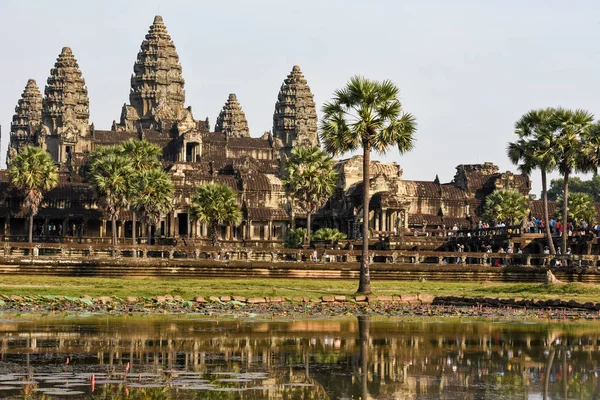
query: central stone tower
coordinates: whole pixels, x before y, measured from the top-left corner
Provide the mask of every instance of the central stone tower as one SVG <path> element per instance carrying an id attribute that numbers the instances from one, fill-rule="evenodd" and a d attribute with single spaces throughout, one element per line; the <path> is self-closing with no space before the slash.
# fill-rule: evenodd
<path id="1" fill-rule="evenodd" d="M 319 141 L 317 131 L 317 116 L 315 104 L 310 88 L 300 69 L 300 67 L 296 65 L 284 81 L 280 89 L 275 107 L 273 119 L 273 136 L 277 139 L 281 140 L 282 145 L 281 150 L 281 154 L 289 154 L 292 148 L 298 146 L 319 146 Z"/>
<path id="2" fill-rule="evenodd" d="M 140 126 L 145 129 L 160 129 L 161 123 L 187 119 L 189 110 L 184 107 L 185 100 L 184 81 L 182 74 L 182 69 L 175 46 L 164 24 L 161 16 L 156 16 L 142 44 L 134 66 L 134 73 L 131 78 L 130 105 L 124 105 L 119 126 L 121 130 L 133 130 Z"/>

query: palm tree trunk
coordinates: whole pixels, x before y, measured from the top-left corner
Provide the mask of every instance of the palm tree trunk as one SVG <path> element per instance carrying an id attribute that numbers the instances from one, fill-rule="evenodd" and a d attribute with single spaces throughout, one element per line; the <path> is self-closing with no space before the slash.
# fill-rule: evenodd
<path id="1" fill-rule="evenodd" d="M 217 230 L 218 228 L 218 224 L 217 222 L 213 222 L 211 226 L 211 244 L 214 248 L 217 245 L 218 241 L 218 234 Z"/>
<path id="2" fill-rule="evenodd" d="M 549 387 L 550 375 L 555 355 L 555 350 L 554 346 L 551 345 L 552 349 L 550 353 L 548 361 L 546 365 L 546 370 L 544 376 L 544 381 L 543 400 L 547 400 L 548 398 Z"/>
<path id="3" fill-rule="evenodd" d="M 370 319 L 369 314 L 364 316 L 358 316 L 358 323 L 360 346 L 361 375 L 361 398 L 366 400 L 368 397 L 368 387 L 367 383 L 368 373 L 368 353 L 369 349 Z"/>
<path id="4" fill-rule="evenodd" d="M 135 245 L 136 243 L 136 212 L 134 211 L 132 211 L 132 244 Z"/>
<path id="5" fill-rule="evenodd" d="M 358 293 L 371 294 L 369 264 L 369 204 L 370 198 L 369 194 L 370 176 L 370 143 L 366 140 L 363 144 L 363 233 L 362 256 L 360 268 L 360 273 Z"/>
<path id="6" fill-rule="evenodd" d="M 114 214 L 111 218 L 112 236 L 112 243 L 113 245 L 117 245 L 117 226 L 116 217 Z"/>
<path id="7" fill-rule="evenodd" d="M 563 205 L 563 219 L 562 223 L 563 227 L 562 244 L 561 255 L 565 255 L 567 250 L 568 228 L 568 194 L 569 172 L 566 172 L 564 176 L 564 182 Z"/>
<path id="8" fill-rule="evenodd" d="M 28 239 L 29 243 L 32 243 L 33 241 L 33 227 L 34 217 L 33 213 L 30 213 L 29 220 L 28 235 Z"/>
<path id="9" fill-rule="evenodd" d="M 306 243 L 309 247 L 310 246 L 311 240 L 311 221 L 312 213 L 308 212 L 307 213 L 307 218 Z"/>
<path id="10" fill-rule="evenodd" d="M 549 244 L 550 252 L 553 255 L 557 254 L 554 245 L 549 222 L 548 200 L 547 193 L 547 176 L 546 171 L 542 169 L 541 173 L 542 175 L 542 190 L 544 213 L 544 217 L 546 234 L 547 240 Z"/>

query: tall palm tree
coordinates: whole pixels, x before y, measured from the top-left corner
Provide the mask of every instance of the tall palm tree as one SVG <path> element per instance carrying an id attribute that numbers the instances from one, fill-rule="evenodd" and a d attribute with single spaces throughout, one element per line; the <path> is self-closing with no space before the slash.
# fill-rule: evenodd
<path id="1" fill-rule="evenodd" d="M 404 112 L 398 98 L 399 90 L 390 80 L 373 81 L 355 75 L 344 88 L 335 91 L 333 99 L 323 106 L 324 117 L 322 121 L 320 135 L 326 151 L 334 155 L 357 150 L 362 147 L 363 151 L 363 235 L 362 257 L 358 293 L 371 293 L 368 248 L 369 244 L 370 156 L 372 149 L 381 154 L 385 153 L 391 146 L 396 146 L 401 154 L 411 150 L 414 146 L 414 134 L 416 130 L 416 119 L 410 114 Z"/>
<path id="2" fill-rule="evenodd" d="M 162 155 L 162 149 L 159 147 L 144 139 L 140 140 L 134 139 L 129 139 L 120 145 L 120 151 L 125 155 L 130 158 L 132 164 L 132 168 L 134 172 L 131 176 L 132 181 L 129 186 L 132 190 L 139 179 L 139 175 L 143 172 L 152 170 L 162 167 L 158 157 Z M 134 208 L 132 208 L 132 243 L 135 244 L 137 242 L 136 237 L 136 212 Z M 130 197 L 135 193 L 131 192 L 127 195 L 130 199 L 130 204 L 135 200 Z"/>
<path id="3" fill-rule="evenodd" d="M 112 244 L 117 245 L 117 232 L 116 221 L 121 211 L 128 206 L 127 197 L 130 178 L 133 171 L 130 157 L 123 156 L 118 147 L 101 147 L 93 152 L 88 174 L 88 180 L 92 187 L 103 202 L 105 207 L 105 212 L 111 221 L 112 233 Z"/>
<path id="4" fill-rule="evenodd" d="M 550 108 L 529 111 L 523 115 L 515 124 L 515 133 L 518 137 L 517 141 L 508 143 L 508 156 L 512 163 L 516 165 L 520 164 L 519 169 L 524 175 L 529 176 L 534 169 L 539 169 L 541 173 L 543 207 L 545 226 L 545 231 L 551 254 L 556 254 L 550 228 L 549 219 L 547 188 L 547 174 L 555 170 L 557 165 L 557 160 L 554 145 L 555 140 L 552 122 L 555 109 Z"/>
<path id="5" fill-rule="evenodd" d="M 134 212 L 139 213 L 147 227 L 147 243 L 151 244 L 151 227 L 157 224 L 161 216 L 166 214 L 172 209 L 173 205 L 174 186 L 169 174 L 160 169 L 154 169 L 147 171 L 143 171 L 135 175 L 137 178 L 131 188 L 131 206 Z"/>
<path id="6" fill-rule="evenodd" d="M 216 246 L 218 239 L 218 228 L 219 224 L 228 224 L 236 226 L 240 224 L 242 220 L 241 208 L 237 202 L 237 197 L 235 191 L 227 185 L 210 183 L 197 188 L 195 193 L 192 198 L 192 203 L 190 209 L 190 215 L 192 220 L 207 223 L 210 230 L 212 246 Z"/>
<path id="7" fill-rule="evenodd" d="M 56 186 L 58 182 L 58 169 L 50 154 L 39 147 L 31 146 L 25 146 L 11 160 L 9 164 L 8 172 L 10 184 L 18 189 L 24 194 L 23 211 L 27 213 L 29 219 L 28 236 L 29 243 L 33 242 L 33 222 L 35 215 L 39 212 L 39 207 L 43 199 L 43 194 Z"/>
<path id="8" fill-rule="evenodd" d="M 290 157 L 287 161 L 285 167 L 285 177 L 283 181 L 285 189 L 294 200 L 294 201 L 307 215 L 307 233 L 305 237 L 309 245 L 310 243 L 311 231 L 311 218 L 314 213 L 326 203 L 333 193 L 336 187 L 338 175 L 333 166 L 333 159 L 317 147 L 297 147 L 292 150 Z"/>
<path id="9" fill-rule="evenodd" d="M 566 226 L 568 220 L 569 178 L 573 172 L 586 172 L 592 170 L 593 166 L 586 160 L 587 150 L 585 147 L 586 139 L 589 134 L 594 118 L 593 114 L 585 110 L 579 109 L 574 110 L 559 108 L 554 113 L 552 119 L 553 126 L 556 131 L 556 140 L 553 146 L 557 154 L 558 168 L 562 175 L 564 180 L 563 187 L 563 199 L 564 205 L 562 219 L 565 229 L 563 229 L 562 244 L 563 252 L 567 247 L 568 230 Z"/>

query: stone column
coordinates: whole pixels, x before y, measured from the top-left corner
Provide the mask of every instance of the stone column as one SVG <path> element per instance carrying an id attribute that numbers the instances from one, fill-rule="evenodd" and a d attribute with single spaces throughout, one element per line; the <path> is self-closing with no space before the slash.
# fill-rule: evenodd
<path id="1" fill-rule="evenodd" d="M 267 226 L 268 228 L 268 234 L 267 236 L 268 240 L 272 240 L 273 222 L 271 219 L 268 222 Z"/>
<path id="2" fill-rule="evenodd" d="M 252 223 L 252 221 L 250 220 L 248 220 L 246 226 L 246 239 L 249 240 L 251 239 Z"/>

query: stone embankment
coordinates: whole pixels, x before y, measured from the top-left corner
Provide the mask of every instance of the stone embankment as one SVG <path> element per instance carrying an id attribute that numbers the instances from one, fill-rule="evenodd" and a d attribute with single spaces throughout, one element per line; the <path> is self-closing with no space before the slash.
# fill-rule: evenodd
<path id="1" fill-rule="evenodd" d="M 304 296 L 286 297 L 198 296 L 190 300 L 184 299 L 180 296 L 164 295 L 151 298 L 141 297 L 128 297 L 122 298 L 105 296 L 94 298 L 87 296 L 76 297 L 64 296 L 8 296 L 0 295 L 0 312 L 13 313 L 38 313 L 43 312 L 78 313 L 161 313 L 184 314 L 192 313 L 208 315 L 241 314 L 292 315 L 298 314 L 340 316 L 373 314 L 395 316 L 460 316 L 502 318 L 533 318 L 556 319 L 574 318 L 600 319 L 600 303 L 568 301 L 558 299 L 548 300 L 496 298 L 472 298 L 452 296 L 435 296 L 423 294 L 406 294 L 390 296 L 349 296 L 335 295 L 312 298 Z"/>

